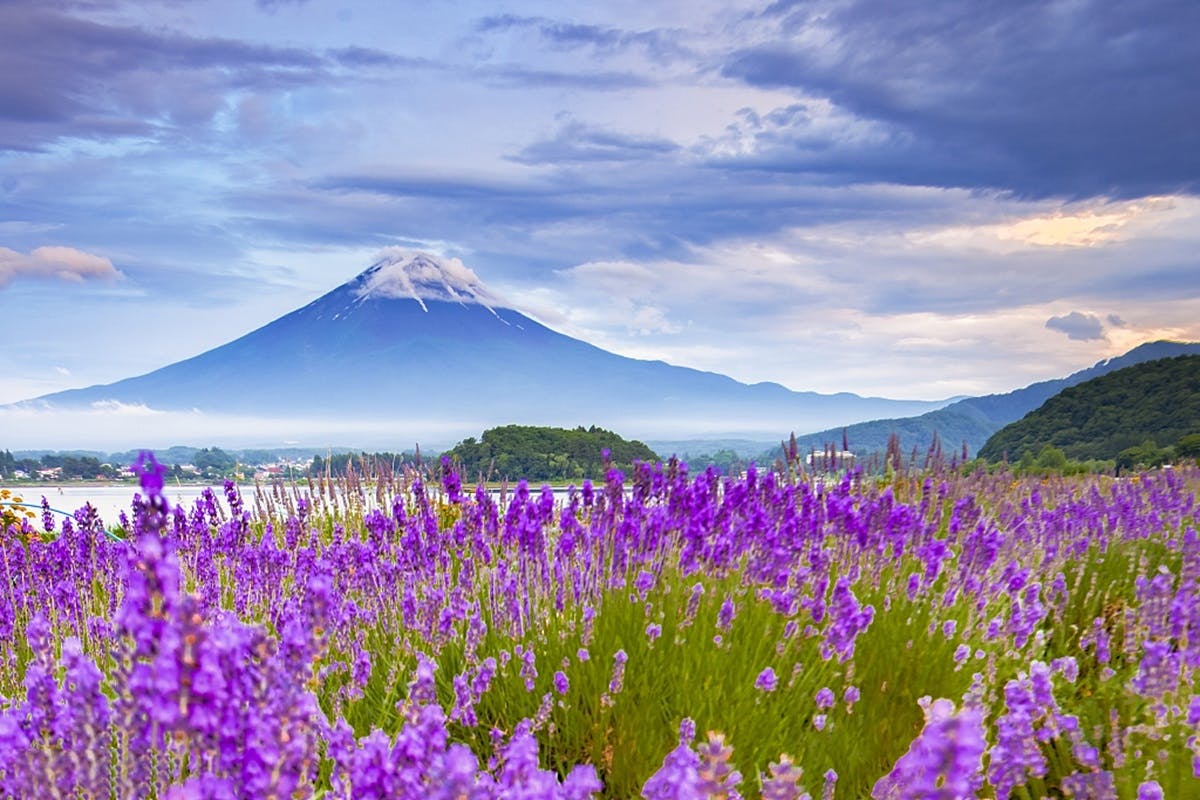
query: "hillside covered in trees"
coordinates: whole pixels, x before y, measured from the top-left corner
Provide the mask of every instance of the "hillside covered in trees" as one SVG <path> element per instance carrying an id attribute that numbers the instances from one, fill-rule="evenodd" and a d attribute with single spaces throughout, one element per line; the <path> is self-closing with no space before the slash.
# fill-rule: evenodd
<path id="1" fill-rule="evenodd" d="M 831 443 L 840 442 L 845 430 L 850 446 L 860 457 L 885 451 L 893 434 L 899 437 L 901 450 L 906 453 L 915 448 L 922 452 L 931 445 L 935 434 L 946 447 L 956 449 L 965 442 L 969 454 L 977 454 L 989 438 L 1007 425 L 1017 421 L 1065 389 L 1137 364 L 1184 355 L 1200 355 L 1200 343 L 1162 340 L 1143 344 L 1120 356 L 1108 359 L 1064 378 L 1039 382 L 1005 393 L 966 398 L 915 417 L 874 420 L 812 433 L 796 431 L 800 451 L 821 450 Z"/>
<path id="2" fill-rule="evenodd" d="M 1152 361 L 1122 369 L 1063 390 L 1035 410 L 991 436 L 979 453 L 980 457 L 994 461 L 1003 458 L 1014 461 L 1038 455 L 1046 446 L 1061 450 L 1070 460 L 1113 459 L 1123 465 L 1162 463 L 1173 455 L 1188 456 L 1200 425 L 1200 356 L 1189 355 Z"/>
<path id="3" fill-rule="evenodd" d="M 462 473 L 467 479 L 486 478 L 520 477 L 535 481 L 580 479 L 586 477 L 595 479 L 604 477 L 603 450 L 609 450 L 612 466 L 628 471 L 634 461 L 656 462 L 657 455 L 640 441 L 627 441 L 615 433 L 597 427 L 568 429 L 514 425 L 509 425 L 486 430 L 478 442 L 471 436 L 445 453 L 461 466 Z"/>

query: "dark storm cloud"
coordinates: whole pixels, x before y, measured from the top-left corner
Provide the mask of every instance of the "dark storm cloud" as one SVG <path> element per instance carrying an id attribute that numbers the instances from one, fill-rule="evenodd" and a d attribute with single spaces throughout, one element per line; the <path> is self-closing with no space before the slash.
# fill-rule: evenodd
<path id="1" fill-rule="evenodd" d="M 309 221 L 319 227 L 330 218 L 343 220 L 365 238 L 372 231 L 415 231 L 428 238 L 471 242 L 473 247 L 508 247 L 511 252 L 523 251 L 533 241 L 552 265 L 560 267 L 578 262 L 582 251 L 589 258 L 686 258 L 690 247 L 726 238 L 772 234 L 798 219 L 835 221 L 854 217 L 877 203 L 869 198 L 837 198 L 822 190 L 799 184 L 787 176 L 756 175 L 749 181 L 732 181 L 718 172 L 704 168 L 680 169 L 678 154 L 650 152 L 645 159 L 552 162 L 547 172 L 498 181 L 471 174 L 432 176 L 395 169 L 386 174 L 346 172 L 311 182 L 300 208 L 295 193 L 253 203 L 258 208 L 272 207 L 285 224 L 302 227 Z M 554 232 L 563 224 L 583 238 L 556 239 Z"/>
<path id="2" fill-rule="evenodd" d="M 558 88 L 612 91 L 650 86 L 654 83 L 646 77 L 625 71 L 567 71 L 535 68 L 516 64 L 481 67 L 473 72 L 483 81 L 489 84 L 506 88 Z"/>
<path id="3" fill-rule="evenodd" d="M 1070 339 L 1084 341 L 1098 340 L 1104 338 L 1104 327 L 1102 321 L 1094 315 L 1073 311 L 1066 315 L 1051 317 L 1045 324 L 1045 328 L 1063 333 Z"/>
<path id="4" fill-rule="evenodd" d="M 283 91 L 334 81 L 339 70 L 368 66 L 399 67 L 404 61 L 366 48 L 350 48 L 327 53 L 143 29 L 138 27 L 105 24 L 48 10 L 0 4 L 0 148 L 29 151 L 64 136 L 104 139 L 117 135 L 144 135 L 158 127 L 208 122 L 223 106 L 225 93 L 235 90 Z"/>
<path id="5" fill-rule="evenodd" d="M 476 30 L 482 34 L 512 31 L 532 31 L 543 42 L 555 49 L 568 50 L 587 48 L 600 52 L 638 48 L 657 62 L 690 56 L 690 50 L 681 43 L 678 31 L 659 29 L 632 31 L 615 27 L 509 14 L 484 17 L 476 25 Z"/>
<path id="6" fill-rule="evenodd" d="M 576 122 L 563 126 L 553 138 L 534 142 L 524 148 L 511 159 L 521 163 L 532 164 L 552 164 L 570 162 L 598 162 L 638 160 L 670 153 L 679 149 L 678 145 L 665 139 L 624 134 L 613 131 L 591 128 L 581 123 Z"/>
<path id="7" fill-rule="evenodd" d="M 259 8 L 270 13 L 275 11 L 283 7 L 291 5 L 302 5 L 308 2 L 308 0 L 256 0 L 256 3 Z"/>
<path id="8" fill-rule="evenodd" d="M 763 156 L 817 170 L 847 171 L 857 178 L 1011 190 L 1024 196 L 1134 196 L 1196 190 L 1200 185 L 1200 47 L 1200 3 L 1183 1 L 1046 3 L 1038 1 L 930 3 L 920 0 L 850 0 L 832 5 L 805 2 L 776 3 L 756 22 L 771 24 L 774 36 L 735 52 L 724 63 L 723 74 L 760 87 L 791 87 L 830 100 L 860 118 L 886 127 L 890 137 L 872 147 L 874 166 L 855 169 L 838 147 L 824 155 L 783 141 Z"/>
<path id="9" fill-rule="evenodd" d="M 327 50 L 328 56 L 337 61 L 340 65 L 350 68 L 415 68 L 438 69 L 445 66 L 426 59 L 398 56 L 381 50 L 356 46 Z"/>

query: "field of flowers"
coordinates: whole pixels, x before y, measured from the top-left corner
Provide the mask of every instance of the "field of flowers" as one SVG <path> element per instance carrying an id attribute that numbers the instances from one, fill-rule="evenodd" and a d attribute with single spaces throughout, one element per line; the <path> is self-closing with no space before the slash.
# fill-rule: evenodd
<path id="1" fill-rule="evenodd" d="M 1030 478 L 939 470 L 874 478 L 854 474 L 832 481 L 751 469 L 737 479 L 648 464 L 572 491 L 565 501 L 521 483 L 501 501 L 482 489 L 466 490 L 446 463 L 431 475 L 263 489 L 254 497 L 206 494 L 193 508 L 169 508 L 162 496 L 162 470 L 148 454 L 139 463 L 143 485 L 127 519 L 102 521 L 86 506 L 71 519 L 8 517 L 0 547 L 0 797 L 302 798 L 735 798 L 1200 798 L 1200 543 L 1195 466 L 1115 478 Z"/>

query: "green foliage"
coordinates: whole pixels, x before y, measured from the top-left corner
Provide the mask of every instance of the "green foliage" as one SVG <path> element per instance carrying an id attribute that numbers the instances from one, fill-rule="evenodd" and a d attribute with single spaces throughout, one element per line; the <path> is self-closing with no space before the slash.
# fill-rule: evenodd
<path id="1" fill-rule="evenodd" d="M 710 454 L 706 453 L 689 457 L 685 460 L 693 471 L 699 471 L 711 465 L 717 469 L 721 474 L 735 474 L 741 471 L 747 464 L 748 460 L 741 457 L 734 451 L 730 449 L 722 449 Z M 768 463 L 765 459 L 762 463 Z"/>
<path id="2" fill-rule="evenodd" d="M 1183 436 L 1175 447 L 1176 456 L 1187 458 L 1200 459 L 1200 432 Z"/>
<path id="3" fill-rule="evenodd" d="M 1200 430 L 1200 356 L 1182 356 L 1152 361 L 1122 369 L 1062 391 L 1030 414 L 994 434 L 980 451 L 980 456 L 994 462 L 1003 458 L 1023 464 L 1027 452 L 1039 459 L 1047 447 L 1061 451 L 1065 458 L 1075 460 L 1112 459 L 1125 466 L 1155 466 L 1167 462 L 1174 453 L 1158 447 L 1155 442 L 1175 442 Z"/>
<path id="4" fill-rule="evenodd" d="M 952 448 L 965 441 L 970 452 L 977 450 L 1000 425 L 987 417 L 966 400 L 914 417 L 869 421 L 796 437 L 799 449 L 805 453 L 824 450 L 830 443 L 840 445 L 844 433 L 852 450 L 866 461 L 871 454 L 886 452 L 893 436 L 898 437 L 901 449 L 905 453 L 915 447 L 923 452 L 935 435 Z M 758 463 L 769 463 L 778 456 L 778 449 L 763 453 L 770 458 L 765 462 L 761 456 Z"/>
<path id="5" fill-rule="evenodd" d="M 233 456 L 218 448 L 204 448 L 196 452 L 192 462 L 204 475 L 223 474 L 234 468 L 237 462 Z"/>
<path id="6" fill-rule="evenodd" d="M 337 453 L 323 457 L 316 454 L 308 468 L 308 474 L 313 476 L 330 475 L 342 478 L 353 471 L 360 475 L 385 476 L 397 473 L 406 465 L 415 465 L 417 461 L 417 454 L 413 452 L 396 453 L 386 452 Z"/>
<path id="7" fill-rule="evenodd" d="M 615 433 L 597 427 L 568 429 L 531 426 L 509 425 L 486 430 L 479 441 L 470 436 L 446 453 L 461 466 L 461 473 L 468 479 L 513 477 L 518 476 L 534 481 L 604 478 L 603 450 L 609 450 L 612 466 L 629 472 L 634 461 L 654 462 L 658 460 L 656 454 L 640 441 L 627 441 Z"/>
<path id="8" fill-rule="evenodd" d="M 1117 464 L 1123 468 L 1155 468 L 1160 467 L 1172 460 L 1174 452 L 1171 448 L 1160 448 L 1153 439 L 1147 439 L 1137 446 L 1126 448 L 1117 455 Z"/>

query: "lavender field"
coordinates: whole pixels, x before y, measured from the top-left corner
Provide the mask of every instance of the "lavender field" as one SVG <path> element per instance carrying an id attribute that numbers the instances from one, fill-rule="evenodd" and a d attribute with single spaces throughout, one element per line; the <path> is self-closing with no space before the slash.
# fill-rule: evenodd
<path id="1" fill-rule="evenodd" d="M 878 478 L 855 474 L 829 480 L 757 470 L 732 479 L 671 462 L 584 484 L 565 501 L 522 483 L 503 501 L 464 486 L 447 464 L 430 475 L 264 489 L 255 497 L 206 495 L 191 508 L 167 506 L 160 467 L 149 455 L 141 461 L 142 489 L 125 520 L 100 520 L 85 507 L 69 521 L 7 514 L 0 558 L 0 793 L 5 797 L 303 798 L 889 798 L 1200 798 L 1200 542 L 1194 465 L 1127 477 L 1030 478 L 943 469 Z"/>

